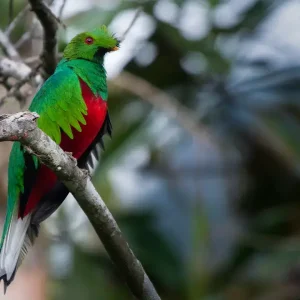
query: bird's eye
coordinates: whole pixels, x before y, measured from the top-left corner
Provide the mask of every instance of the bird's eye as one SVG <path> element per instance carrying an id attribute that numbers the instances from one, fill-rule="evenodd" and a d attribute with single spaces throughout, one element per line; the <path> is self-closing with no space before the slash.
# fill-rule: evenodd
<path id="1" fill-rule="evenodd" d="M 92 37 L 88 37 L 85 39 L 85 43 L 89 45 L 93 44 L 94 40 Z"/>

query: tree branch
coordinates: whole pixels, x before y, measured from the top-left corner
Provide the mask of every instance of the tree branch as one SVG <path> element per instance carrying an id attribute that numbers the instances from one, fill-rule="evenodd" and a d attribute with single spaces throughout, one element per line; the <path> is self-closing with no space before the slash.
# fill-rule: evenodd
<path id="1" fill-rule="evenodd" d="M 24 7 L 24 9 L 20 11 L 11 23 L 10 23 L 5 31 L 5 35 L 8 36 L 9 36 L 16 27 L 19 22 L 24 18 L 29 11 L 30 7 L 28 4 Z"/>
<path id="2" fill-rule="evenodd" d="M 159 300 L 160 298 L 138 259 L 134 255 L 123 236 L 116 222 L 100 196 L 95 189 L 86 171 L 79 169 L 76 165 L 76 160 L 67 154 L 52 140 L 42 131 L 38 128 L 35 121 L 38 117 L 37 113 L 24 112 L 12 115 L 4 115 L 0 116 L 0 141 L 20 141 L 24 146 L 28 147 L 31 152 L 39 158 L 39 160 L 55 172 L 58 177 L 65 185 L 77 200 L 89 219 L 111 258 L 124 277 L 128 286 L 133 294 L 139 299 L 144 300 Z"/>
<path id="3" fill-rule="evenodd" d="M 18 60 L 20 59 L 20 55 L 19 54 L 15 48 L 12 44 L 9 39 L 1 29 L 0 32 L 0 46 L 3 50 L 11 59 L 15 59 Z"/>
<path id="4" fill-rule="evenodd" d="M 30 73 L 31 72 L 31 68 L 22 62 L 16 61 L 14 61 L 5 57 L 1 58 L 0 59 L 0 75 L 7 77 L 11 76 L 12 77 L 16 79 L 21 80 L 25 79 Z"/>
<path id="5" fill-rule="evenodd" d="M 53 74 L 57 64 L 57 42 L 56 33 L 58 29 L 58 21 L 51 11 L 42 0 L 29 0 L 32 10 L 36 15 L 42 25 L 44 32 L 44 46 L 42 55 L 42 59 L 44 64 L 44 69 L 48 76 Z"/>
<path id="6" fill-rule="evenodd" d="M 126 30 L 124 32 L 121 38 L 121 41 L 125 40 L 126 37 L 129 32 L 134 25 L 137 20 L 142 12 L 143 12 L 143 7 L 139 7 L 136 11 L 133 18 L 130 23 Z"/>
<path id="7" fill-rule="evenodd" d="M 42 64 L 38 62 L 35 67 L 31 68 L 24 63 L 20 61 L 16 62 L 5 57 L 0 59 L 0 75 L 5 78 L 12 77 L 18 80 L 12 87 L 7 87 L 8 91 L 7 94 L 0 98 L 0 108 L 4 104 L 6 99 L 9 97 L 14 97 L 18 98 L 21 103 L 24 99 L 24 95 L 20 91 L 21 87 L 32 80 L 34 77 L 35 81 L 34 82 L 37 87 L 43 80 L 42 77 L 38 73 L 38 72 Z"/>
<path id="8" fill-rule="evenodd" d="M 63 1 L 59 10 L 58 16 L 59 20 L 61 20 L 63 12 L 67 2 L 67 0 L 63 0 Z M 65 25 L 64 26 L 65 28 Z"/>

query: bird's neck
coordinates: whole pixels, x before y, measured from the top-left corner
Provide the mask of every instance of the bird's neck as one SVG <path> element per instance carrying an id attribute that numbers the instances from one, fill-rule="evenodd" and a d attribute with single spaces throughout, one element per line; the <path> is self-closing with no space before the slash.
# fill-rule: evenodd
<path id="1" fill-rule="evenodd" d="M 103 60 L 97 63 L 81 59 L 71 60 L 67 60 L 63 59 L 59 64 L 57 70 L 61 68 L 69 67 L 89 86 L 93 93 L 97 96 L 101 96 L 102 99 L 106 101 L 107 99 L 107 90 L 106 73 L 105 69 L 103 65 Z"/>

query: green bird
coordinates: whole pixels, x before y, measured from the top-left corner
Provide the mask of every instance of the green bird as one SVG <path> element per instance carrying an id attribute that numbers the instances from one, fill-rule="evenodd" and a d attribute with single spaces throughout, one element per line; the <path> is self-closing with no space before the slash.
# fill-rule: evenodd
<path id="1" fill-rule="evenodd" d="M 54 140 L 64 151 L 71 152 L 74 158 L 78 160 L 79 167 L 87 167 L 93 164 L 93 156 L 98 157 L 99 146 L 103 146 L 102 136 L 107 133 L 111 135 L 112 129 L 108 113 L 107 102 L 108 95 L 105 69 L 103 65 L 105 53 L 119 49 L 119 40 L 110 33 L 104 25 L 90 32 L 81 33 L 74 37 L 64 50 L 63 57 L 52 76 L 48 78 L 35 96 L 29 108 L 31 112 L 37 112 L 40 116 L 37 122 L 38 127 Z M 6 217 L 1 241 L 0 266 L 0 277 L 4 282 L 5 290 L 14 278 L 17 269 L 21 263 L 30 246 L 32 246 L 39 230 L 39 224 L 47 218 L 57 209 L 67 196 L 69 192 L 50 169 L 40 163 L 36 157 L 26 152 L 22 145 L 18 142 L 14 142 L 10 155 L 8 171 L 8 193 Z"/>

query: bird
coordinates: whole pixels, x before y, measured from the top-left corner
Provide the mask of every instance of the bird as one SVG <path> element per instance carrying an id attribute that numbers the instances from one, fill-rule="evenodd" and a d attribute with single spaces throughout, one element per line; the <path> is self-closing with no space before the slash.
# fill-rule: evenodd
<path id="1" fill-rule="evenodd" d="M 102 25 L 88 32 L 83 32 L 77 35 L 68 43 L 63 52 L 63 56 L 52 75 L 43 84 L 34 97 L 28 111 L 39 113 L 37 126 L 59 145 L 65 152 L 69 152 L 77 160 L 79 168 L 87 168 L 93 165 L 93 156 L 98 160 L 99 150 L 103 145 L 102 137 L 106 134 L 111 136 L 112 128 L 107 105 L 108 92 L 104 62 L 104 57 L 108 53 L 119 49 L 120 41 L 108 30 L 106 26 Z M 4 283 L 4 293 L 14 278 L 17 270 L 38 235 L 40 224 L 52 214 L 62 203 L 67 196 L 69 192 L 63 183 L 59 181 L 55 173 L 47 167 L 39 162 L 38 158 L 33 153 L 29 153 L 20 142 L 14 142 L 9 156 L 7 205 L 6 214 L 0 246 L 0 278 Z"/>

